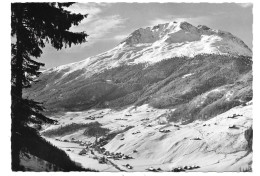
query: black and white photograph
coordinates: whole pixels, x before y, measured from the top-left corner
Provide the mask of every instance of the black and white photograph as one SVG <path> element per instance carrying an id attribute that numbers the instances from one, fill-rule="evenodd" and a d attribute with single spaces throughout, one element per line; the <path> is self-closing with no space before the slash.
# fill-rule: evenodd
<path id="1" fill-rule="evenodd" d="M 239 172 L 254 172 L 253 157 L 255 150 L 253 136 L 253 118 L 259 118 L 252 111 L 258 108 L 252 103 L 257 89 L 253 92 L 253 86 L 257 80 L 253 79 L 253 64 L 255 60 L 253 46 L 253 14 L 254 2 L 248 2 L 141 2 L 90 2 L 86 1 L 74 2 L 17 2 L 9 2 L 9 29 L 10 55 L 6 56 L 10 73 L 9 86 L 10 91 L 6 93 L 10 100 L 10 123 L 3 126 L 9 126 L 9 167 L 11 172 L 75 172 L 128 173 L 138 173 L 155 174 L 154 172 L 172 174 L 176 172 L 208 173 Z"/>

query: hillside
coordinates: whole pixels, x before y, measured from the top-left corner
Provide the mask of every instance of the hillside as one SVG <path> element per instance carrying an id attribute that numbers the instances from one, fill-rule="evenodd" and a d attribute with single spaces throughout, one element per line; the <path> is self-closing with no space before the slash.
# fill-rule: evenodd
<path id="1" fill-rule="evenodd" d="M 20 145 L 21 149 L 19 152 L 21 171 L 32 171 L 36 172 L 51 171 L 66 171 L 64 172 L 73 171 L 95 171 L 88 168 L 83 168 L 78 162 L 73 162 L 69 156 L 62 150 L 56 147 L 47 141 L 38 134 L 38 132 L 36 133 L 34 129 L 28 127 L 22 129 L 20 133 L 16 133 L 13 137 L 17 144 L 15 145 Z"/>
<path id="2" fill-rule="evenodd" d="M 161 108 L 176 108 L 174 117 L 183 116 L 190 118 L 188 114 L 192 114 L 192 118 L 208 118 L 225 111 L 233 107 L 246 102 L 252 99 L 252 63 L 251 58 L 243 56 L 203 55 L 198 55 L 193 58 L 181 57 L 164 60 L 155 64 L 147 66 L 143 64 L 130 65 L 124 65 L 97 73 L 88 78 L 84 77 L 85 72 L 81 70 L 71 73 L 64 77 L 65 72 L 55 72 L 43 73 L 39 82 L 32 86 L 27 95 L 35 100 L 44 102 L 45 108 L 51 112 L 61 112 L 86 110 L 93 107 L 100 108 L 104 108 L 108 107 L 115 108 L 119 108 L 134 104 L 137 106 L 146 103 L 154 107 Z M 177 112 L 186 112 L 186 114 L 180 113 Z"/>

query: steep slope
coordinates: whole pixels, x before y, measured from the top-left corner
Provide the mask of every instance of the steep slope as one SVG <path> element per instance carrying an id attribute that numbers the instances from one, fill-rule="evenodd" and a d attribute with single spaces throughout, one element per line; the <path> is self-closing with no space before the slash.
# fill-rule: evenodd
<path id="1" fill-rule="evenodd" d="M 94 107 L 105 107 L 118 108 L 134 104 L 138 106 L 147 103 L 154 107 L 163 108 L 175 108 L 176 110 L 170 118 L 173 120 L 178 120 L 184 118 L 191 120 L 202 118 L 206 119 L 252 99 L 252 69 L 251 50 L 238 38 L 227 32 L 211 29 L 205 26 L 200 26 L 196 27 L 186 22 L 173 22 L 137 30 L 131 34 L 115 48 L 106 52 L 79 62 L 66 65 L 44 71 L 38 82 L 25 92 L 25 96 L 44 102 L 44 104 L 49 111 L 48 113 L 84 110 Z"/>
<path id="2" fill-rule="evenodd" d="M 23 128 L 20 133 L 16 133 L 14 136 L 15 141 L 18 142 L 15 144 L 21 146 L 20 155 L 20 165 L 22 166 L 21 170 L 26 171 L 53 171 L 57 170 L 68 171 L 95 171 L 88 168 L 83 168 L 80 164 L 73 161 L 70 158 L 64 151 L 54 146 L 39 135 L 38 132 L 36 134 L 34 129 L 28 128 Z"/>

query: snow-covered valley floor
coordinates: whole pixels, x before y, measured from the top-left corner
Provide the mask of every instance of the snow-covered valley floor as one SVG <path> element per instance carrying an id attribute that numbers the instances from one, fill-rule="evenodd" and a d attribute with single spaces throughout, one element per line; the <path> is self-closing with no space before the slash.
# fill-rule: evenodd
<path id="1" fill-rule="evenodd" d="M 73 138 L 80 141 L 85 142 L 89 141 L 93 143 L 96 140 L 83 135 L 84 130 L 79 130 L 71 134 L 46 139 L 56 146 L 62 149 L 75 161 L 82 164 L 83 167 L 95 169 L 101 171 L 146 171 L 148 167 L 160 168 L 164 171 L 171 171 L 173 168 L 196 165 L 201 167 L 190 171 L 215 171 L 219 172 L 230 171 L 240 171 L 249 168 L 252 162 L 252 152 L 247 152 L 247 141 L 244 134 L 246 130 L 252 126 L 252 104 L 236 107 L 207 121 L 202 121 L 198 120 L 186 125 L 178 123 L 168 122 L 166 118 L 167 114 L 173 110 L 167 109 L 155 109 L 145 105 L 136 108 L 132 107 L 123 110 L 117 111 L 109 109 L 100 109 L 81 112 L 68 112 L 59 119 L 59 125 L 53 125 L 46 127 L 44 131 L 57 128 L 64 125 L 74 123 L 88 123 L 98 121 L 104 127 L 108 128 L 113 131 L 123 129 L 127 126 L 134 126 L 128 130 L 115 136 L 109 143 L 104 146 L 107 151 L 117 153 L 121 152 L 126 155 L 130 155 L 134 159 L 121 159 L 117 160 L 109 159 L 111 162 L 104 164 L 99 163 L 95 156 L 102 156 L 96 152 L 92 155 L 90 152 L 85 155 L 79 155 L 79 153 L 85 146 L 70 142 Z M 124 165 L 129 164 L 134 168 L 128 169 Z M 100 117 L 93 120 L 85 118 L 92 117 Z M 228 118 L 234 114 L 240 115 L 233 118 Z M 67 139 L 69 142 L 62 142 Z"/>

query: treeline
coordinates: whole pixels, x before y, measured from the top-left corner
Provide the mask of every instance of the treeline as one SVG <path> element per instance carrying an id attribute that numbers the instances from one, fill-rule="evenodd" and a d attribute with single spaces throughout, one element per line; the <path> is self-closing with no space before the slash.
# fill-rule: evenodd
<path id="1" fill-rule="evenodd" d="M 70 134 L 77 131 L 91 126 L 92 125 L 96 124 L 94 123 L 86 123 L 88 124 L 80 123 L 73 123 L 63 126 L 61 126 L 55 129 L 48 130 L 43 132 L 42 135 L 48 137 L 61 136 L 66 134 Z"/>
<path id="2" fill-rule="evenodd" d="M 117 135 L 121 133 L 123 133 L 134 127 L 135 126 L 129 126 L 125 128 L 124 129 L 115 131 L 108 134 L 106 138 L 107 140 L 111 140 Z"/>
<path id="3" fill-rule="evenodd" d="M 55 129 L 48 130 L 43 132 L 42 135 L 48 137 L 62 136 L 66 134 L 70 134 L 75 132 L 79 130 L 85 129 L 83 133 L 84 135 L 93 137 L 106 135 L 110 130 L 106 128 L 103 128 L 101 124 L 98 122 L 93 122 L 89 123 L 73 123 L 63 126 L 61 126 Z"/>
<path id="4" fill-rule="evenodd" d="M 98 137 L 107 135 L 110 131 L 108 128 L 103 128 L 100 123 L 96 122 L 92 122 L 94 123 L 90 123 L 90 124 L 85 130 L 83 134 L 87 136 L 96 137 L 96 138 Z"/>

